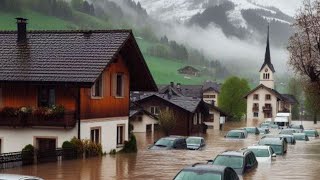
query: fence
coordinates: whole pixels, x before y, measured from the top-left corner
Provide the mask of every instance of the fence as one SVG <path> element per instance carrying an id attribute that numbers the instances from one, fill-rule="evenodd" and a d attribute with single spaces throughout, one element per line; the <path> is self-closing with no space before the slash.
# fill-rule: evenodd
<path id="1" fill-rule="evenodd" d="M 53 162 L 63 160 L 75 159 L 79 157 L 77 151 L 74 149 L 65 149 L 60 148 L 50 151 L 35 151 L 35 153 L 27 151 L 22 152 L 22 151 L 18 152 L 8 153 L 4 153 L 0 154 L 0 169 L 4 169 L 16 167 L 24 165 L 39 163 Z"/>

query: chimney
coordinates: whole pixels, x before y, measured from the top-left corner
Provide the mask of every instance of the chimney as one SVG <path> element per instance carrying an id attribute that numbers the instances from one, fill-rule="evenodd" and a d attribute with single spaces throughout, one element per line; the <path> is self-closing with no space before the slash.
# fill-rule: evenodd
<path id="1" fill-rule="evenodd" d="M 174 82 L 170 82 L 170 86 L 173 87 L 174 87 Z"/>
<path id="2" fill-rule="evenodd" d="M 17 38 L 17 42 L 19 43 L 23 43 L 27 41 L 27 29 L 26 31 L 27 21 L 28 19 L 23 18 L 19 17 L 17 19 L 16 17 L 17 23 L 17 32 L 18 30 Z"/>

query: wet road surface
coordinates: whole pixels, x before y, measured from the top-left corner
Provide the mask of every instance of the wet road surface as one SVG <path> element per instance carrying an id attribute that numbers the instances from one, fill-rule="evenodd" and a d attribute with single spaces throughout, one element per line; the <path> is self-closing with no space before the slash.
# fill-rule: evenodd
<path id="1" fill-rule="evenodd" d="M 137 138 L 139 151 L 137 154 L 119 154 L 112 156 L 108 155 L 101 158 L 95 158 L 65 161 L 8 169 L 0 171 L 3 173 L 13 173 L 38 176 L 50 180 L 58 180 L 62 179 L 69 180 L 94 180 L 123 179 L 138 180 L 142 179 L 159 180 L 171 179 L 184 167 L 199 162 L 206 162 L 206 160 L 212 159 L 221 152 L 227 150 L 236 150 L 257 143 L 261 136 L 249 135 L 247 139 L 243 140 L 225 140 L 224 135 L 227 130 L 244 126 L 244 123 L 230 123 L 225 126 L 225 131 L 220 131 L 208 130 L 208 134 L 205 136 L 207 145 L 204 150 L 200 151 L 175 150 L 169 151 L 154 151 L 148 150 L 148 147 L 162 135 L 158 134 L 152 135 L 143 133 L 135 134 Z M 257 169 L 242 177 L 245 179 L 274 179 L 272 180 L 289 179 L 318 180 L 320 176 L 320 139 L 313 139 L 308 142 L 299 142 L 295 145 L 288 145 L 288 153 L 283 156 L 277 156 L 276 160 L 271 163 L 264 164 L 260 163 Z M 316 127 L 310 122 L 303 122 L 304 127 Z M 320 130 L 320 125 L 315 126 Z M 272 133 L 277 133 L 275 129 Z"/>

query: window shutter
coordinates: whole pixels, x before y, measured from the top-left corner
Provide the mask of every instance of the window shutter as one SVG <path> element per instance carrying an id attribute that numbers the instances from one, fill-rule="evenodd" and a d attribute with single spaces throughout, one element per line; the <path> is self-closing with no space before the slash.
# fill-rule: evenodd
<path id="1" fill-rule="evenodd" d="M 112 89 L 112 96 L 116 96 L 117 82 L 117 74 L 115 73 L 113 73 L 111 79 L 112 77 L 112 87 L 111 85 Z"/>

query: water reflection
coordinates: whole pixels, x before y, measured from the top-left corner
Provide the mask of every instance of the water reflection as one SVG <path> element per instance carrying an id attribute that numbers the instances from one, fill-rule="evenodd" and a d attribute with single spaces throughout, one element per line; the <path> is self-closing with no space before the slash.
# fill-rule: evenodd
<path id="1" fill-rule="evenodd" d="M 223 151 L 239 149 L 254 144 L 259 140 L 261 136 L 249 135 L 247 139 L 243 140 L 226 140 L 224 136 L 227 130 L 245 126 L 244 122 L 230 123 L 225 126 L 223 132 L 211 130 L 209 129 L 208 133 L 205 137 L 207 146 L 201 151 L 182 151 L 178 150 L 164 151 L 154 151 L 148 150 L 148 147 L 156 140 L 162 136 L 159 132 L 153 135 L 141 133 L 136 134 L 139 150 L 137 154 L 118 154 L 114 156 L 108 156 L 101 158 L 95 158 L 67 161 L 15 168 L 11 169 L 2 170 L 3 173 L 14 173 L 39 176 L 49 180 L 55 180 L 59 179 L 72 180 L 76 179 L 83 180 L 89 180 L 128 179 L 132 180 L 149 179 L 154 179 L 158 180 L 165 179 L 172 179 L 180 169 L 188 165 L 198 162 L 206 162 L 206 160 L 214 158 L 217 154 Z M 317 165 L 320 161 L 320 140 L 316 139 L 308 142 L 299 142 L 295 145 L 289 145 L 287 154 L 283 156 L 277 156 L 276 160 L 269 164 L 260 163 L 257 169 L 244 176 L 243 179 L 317 179 L 320 175 L 320 166 Z M 303 122 L 305 127 L 313 127 L 312 122 Z M 272 130 L 272 133 L 277 133 L 277 130 Z"/>

